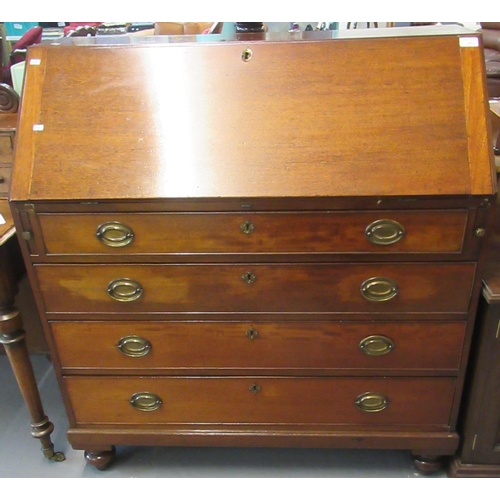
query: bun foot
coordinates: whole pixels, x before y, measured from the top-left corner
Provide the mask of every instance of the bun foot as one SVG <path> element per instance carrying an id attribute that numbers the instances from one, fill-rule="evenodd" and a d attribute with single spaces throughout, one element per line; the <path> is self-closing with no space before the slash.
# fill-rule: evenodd
<path id="1" fill-rule="evenodd" d="M 426 475 L 431 474 L 438 471 L 442 469 L 443 465 L 441 456 L 423 455 L 412 454 L 413 464 L 421 473 Z"/>
<path id="2" fill-rule="evenodd" d="M 98 470 L 102 471 L 107 469 L 110 465 L 110 464 L 116 453 L 114 445 L 110 450 L 98 451 L 85 451 L 84 455 L 87 463 L 93 466 Z"/>

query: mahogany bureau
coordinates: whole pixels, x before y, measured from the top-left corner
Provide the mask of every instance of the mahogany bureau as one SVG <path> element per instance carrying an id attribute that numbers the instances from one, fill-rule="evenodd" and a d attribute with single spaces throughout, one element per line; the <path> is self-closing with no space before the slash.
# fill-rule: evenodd
<path id="1" fill-rule="evenodd" d="M 453 454 L 458 447 L 457 419 L 481 282 L 482 243 L 495 190 L 488 126 L 481 41 L 476 33 L 457 28 L 348 31 L 245 35 L 232 39 L 184 37 L 70 39 L 29 49 L 10 201 L 69 418 L 68 440 L 98 469 L 107 468 L 117 445 L 344 447 L 409 449 L 422 471 L 437 468 L 440 456 Z"/>

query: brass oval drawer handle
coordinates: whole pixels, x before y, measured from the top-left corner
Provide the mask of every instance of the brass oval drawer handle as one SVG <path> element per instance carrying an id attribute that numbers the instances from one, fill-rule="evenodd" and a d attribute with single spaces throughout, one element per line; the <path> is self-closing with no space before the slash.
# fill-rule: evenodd
<path id="1" fill-rule="evenodd" d="M 252 328 L 250 328 L 246 333 L 247 338 L 248 338 L 251 340 L 253 340 L 257 338 L 258 336 L 258 331 Z"/>
<path id="2" fill-rule="evenodd" d="M 240 230 L 245 234 L 251 234 L 255 229 L 255 228 L 254 224 L 249 221 L 246 221 L 240 225 Z"/>
<path id="3" fill-rule="evenodd" d="M 261 391 L 261 386 L 257 384 L 253 383 L 249 388 L 249 391 L 253 393 L 254 394 L 256 394 Z"/>
<path id="4" fill-rule="evenodd" d="M 367 392 L 358 396 L 355 402 L 356 406 L 361 410 L 369 413 L 382 411 L 382 410 L 386 409 L 389 403 L 388 398 L 384 394 L 372 392 Z"/>
<path id="5" fill-rule="evenodd" d="M 160 397 L 152 393 L 146 392 L 140 392 L 132 395 L 129 401 L 132 406 L 139 411 L 148 412 L 154 411 L 160 408 L 162 401 Z"/>
<path id="6" fill-rule="evenodd" d="M 117 346 L 121 353 L 129 357 L 136 358 L 146 356 L 150 352 L 152 347 L 150 342 L 146 339 L 139 336 L 131 335 L 129 336 L 123 337 L 118 341 Z"/>
<path id="7" fill-rule="evenodd" d="M 393 351 L 394 347 L 395 347 L 393 341 L 389 338 L 384 336 L 376 335 L 365 337 L 359 344 L 359 349 L 365 354 L 371 356 L 380 356 L 388 354 Z"/>
<path id="8" fill-rule="evenodd" d="M 96 236 L 104 245 L 111 247 L 123 247 L 131 244 L 134 238 L 133 230 L 128 226 L 119 222 L 106 222 L 97 227 Z"/>
<path id="9" fill-rule="evenodd" d="M 368 225 L 365 230 L 365 235 L 370 242 L 377 245 L 391 245 L 401 240 L 405 234 L 405 227 L 398 222 L 393 220 L 384 219 L 375 221 Z"/>
<path id="10" fill-rule="evenodd" d="M 372 277 L 363 282 L 360 289 L 361 294 L 366 300 L 380 302 L 391 300 L 398 294 L 398 284 L 389 278 L 381 277 Z"/>
<path id="11" fill-rule="evenodd" d="M 111 281 L 108 285 L 107 292 L 110 297 L 115 300 L 122 302 L 129 302 L 137 300 L 141 297 L 143 293 L 143 289 L 140 283 L 136 281 L 126 278 L 122 278 Z"/>
<path id="12" fill-rule="evenodd" d="M 250 284 L 255 282 L 256 280 L 256 275 L 253 273 L 249 271 L 242 275 L 242 279 L 245 283 Z"/>

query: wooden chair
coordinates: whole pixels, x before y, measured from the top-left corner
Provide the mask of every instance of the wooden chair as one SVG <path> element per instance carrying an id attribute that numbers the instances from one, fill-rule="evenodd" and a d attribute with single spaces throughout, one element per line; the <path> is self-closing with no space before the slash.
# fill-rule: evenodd
<path id="1" fill-rule="evenodd" d="M 19 105 L 19 96 L 9 84 L 0 83 L 0 136 L 6 136 L 10 138 L 10 143 L 12 150 L 14 146 L 14 141 L 17 124 L 17 113 Z"/>
<path id="2" fill-rule="evenodd" d="M 16 113 L 18 109 L 19 101 L 19 96 L 10 85 L 4 83 L 0 83 L 0 113 Z"/>

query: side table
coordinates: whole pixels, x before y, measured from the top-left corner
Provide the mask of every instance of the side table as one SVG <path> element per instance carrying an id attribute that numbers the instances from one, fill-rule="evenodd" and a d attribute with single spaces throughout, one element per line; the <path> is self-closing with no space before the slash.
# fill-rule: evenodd
<path id="1" fill-rule="evenodd" d="M 17 123 L 18 96 L 8 85 L 0 84 L 0 151 L 0 342 L 4 347 L 27 407 L 31 416 L 32 436 L 41 441 L 43 454 L 51 460 L 62 461 L 66 458 L 62 452 L 54 452 L 54 446 L 50 437 L 54 427 L 45 414 L 39 393 L 25 340 L 25 333 L 19 311 L 14 305 L 14 300 L 18 290 L 18 277 L 17 266 L 20 257 L 20 253 L 15 234 L 16 233 L 7 198 L 9 190 L 12 166 L 12 155 Z M 18 254 L 19 258 L 14 258 Z"/>
<path id="2" fill-rule="evenodd" d="M 31 417 L 32 436 L 40 440 L 44 457 L 54 461 L 62 461 L 66 459 L 62 452 L 54 452 L 54 446 L 49 435 L 53 432 L 54 426 L 45 415 L 25 341 L 25 332 L 22 327 L 22 320 L 18 310 L 14 306 L 14 299 L 17 292 L 17 280 L 15 274 L 12 253 L 15 248 L 15 229 L 7 200 L 0 200 L 0 342 L 4 347 L 20 389 Z"/>

